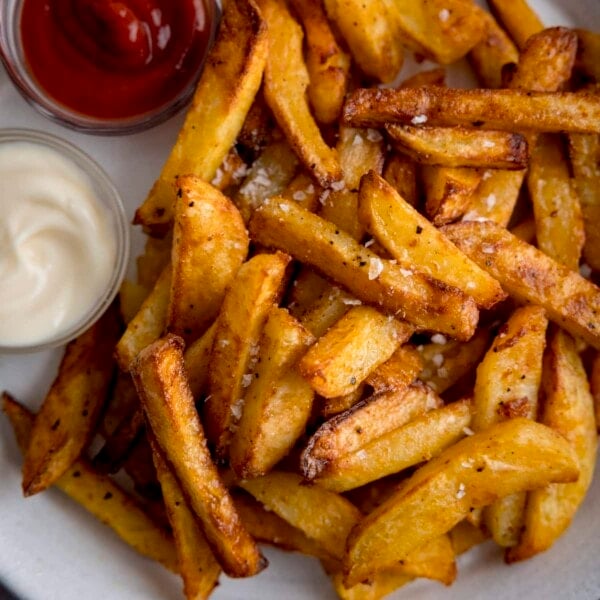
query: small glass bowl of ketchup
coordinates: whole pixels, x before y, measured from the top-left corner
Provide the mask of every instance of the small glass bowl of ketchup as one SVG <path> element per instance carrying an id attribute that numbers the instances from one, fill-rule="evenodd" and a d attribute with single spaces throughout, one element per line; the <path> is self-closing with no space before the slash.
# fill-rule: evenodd
<path id="1" fill-rule="evenodd" d="M 11 78 L 24 97 L 45 116 L 59 123 L 80 131 L 98 134 L 129 134 L 157 125 L 173 115 L 190 100 L 215 34 L 219 16 L 219 9 L 216 0 L 1 0 L 0 5 L 0 56 Z"/>

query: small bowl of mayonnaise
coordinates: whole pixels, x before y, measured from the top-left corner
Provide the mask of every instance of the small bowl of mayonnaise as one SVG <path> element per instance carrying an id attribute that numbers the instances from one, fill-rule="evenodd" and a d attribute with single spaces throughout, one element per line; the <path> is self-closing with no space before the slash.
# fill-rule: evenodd
<path id="1" fill-rule="evenodd" d="M 69 143 L 49 134 L 28 130 L 0 129 L 0 353 L 32 352 L 64 344 L 74 338 L 95 322 L 108 307 L 116 295 L 125 273 L 129 254 L 129 226 L 119 194 L 105 172 L 87 155 Z"/>

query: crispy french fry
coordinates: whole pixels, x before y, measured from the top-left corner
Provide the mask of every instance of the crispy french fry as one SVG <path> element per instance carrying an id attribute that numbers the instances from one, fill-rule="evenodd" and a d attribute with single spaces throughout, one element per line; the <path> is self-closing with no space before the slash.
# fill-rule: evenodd
<path id="1" fill-rule="evenodd" d="M 600 139 L 598 135 L 572 134 L 569 138 L 569 150 L 574 178 L 575 188 L 579 197 L 584 220 L 585 236 L 585 242 L 583 252 L 586 261 L 594 270 L 600 270 L 600 167 L 599 163 L 600 149 Z"/>
<path id="2" fill-rule="evenodd" d="M 532 200 L 536 225 L 536 234 L 537 246 L 552 258 L 573 270 L 577 270 L 585 237 L 583 217 L 579 198 L 572 183 L 567 162 L 563 152 L 561 138 L 549 134 L 538 136 L 537 145 L 533 151 L 527 181 L 530 196 Z"/>
<path id="3" fill-rule="evenodd" d="M 292 179 L 280 195 L 286 199 L 295 201 L 311 212 L 315 212 L 319 204 L 319 196 L 321 191 L 320 186 L 314 184 L 310 176 L 303 172 L 301 172 Z"/>
<path id="4" fill-rule="evenodd" d="M 381 392 L 356 404 L 348 410 L 326 421 L 310 439 L 301 457 L 301 469 L 306 478 L 310 480 L 316 478 L 326 467 L 328 463 L 344 456 L 358 451 L 380 437 L 408 423 L 429 410 L 442 407 L 443 403 L 430 388 L 420 383 L 392 391 Z"/>
<path id="5" fill-rule="evenodd" d="M 394 154 L 387 161 L 383 171 L 383 177 L 407 202 L 413 206 L 417 205 L 419 201 L 417 186 L 417 167 L 414 161 L 405 155 L 401 154 Z"/>
<path id="6" fill-rule="evenodd" d="M 118 372 L 109 398 L 102 417 L 97 429 L 98 433 L 105 438 L 111 435 L 125 418 L 132 413 L 139 404 L 136 390 L 130 375 L 127 373 Z"/>
<path id="7" fill-rule="evenodd" d="M 25 496 L 30 496 L 45 490 L 64 474 L 85 449 L 92 437 L 106 400 L 115 369 L 112 351 L 120 332 L 117 304 L 113 303 L 98 321 L 67 346 L 56 376 L 35 419 L 28 448 L 24 458 L 22 487 Z"/>
<path id="8" fill-rule="evenodd" d="M 576 69 L 588 77 L 593 78 L 596 82 L 600 83 L 600 34 L 582 29 L 576 29 L 578 40 L 578 45 L 576 63 Z"/>
<path id="9" fill-rule="evenodd" d="M 474 89 L 456 89 L 431 86 L 420 88 L 398 89 L 360 89 L 350 94 L 344 106 L 343 123 L 356 127 L 379 127 L 385 124 L 392 123 L 449 127 L 454 126 L 478 127 L 508 131 L 600 133 L 600 96 L 587 92 L 526 92 L 519 89 L 502 90 Z"/>
<path id="10" fill-rule="evenodd" d="M 299 370 L 317 393 L 326 398 L 331 398 L 352 393 L 373 370 L 390 358 L 396 349 L 409 338 L 413 331 L 412 327 L 382 314 L 372 307 L 357 306 L 352 308 L 313 345 L 299 362 Z"/>
<path id="11" fill-rule="evenodd" d="M 489 4 L 493 12 L 503 25 L 520 49 L 524 48 L 527 41 L 532 35 L 538 33 L 544 29 L 544 25 L 534 11 L 531 9 L 526 0 L 490 0 Z"/>
<path id="12" fill-rule="evenodd" d="M 137 282 L 149 290 L 153 288 L 164 269 L 170 263 L 172 242 L 172 235 L 169 234 L 161 238 L 147 236 L 143 252 L 136 258 L 137 276 Z"/>
<path id="13" fill-rule="evenodd" d="M 480 11 L 472 2 L 463 0 L 429 0 L 425 2 L 417 2 L 413 0 L 394 0 L 396 18 L 398 22 L 400 34 L 408 45 L 422 54 L 441 64 L 451 64 L 464 56 L 480 41 L 484 34 L 485 24 Z"/>
<path id="14" fill-rule="evenodd" d="M 528 160 L 528 147 L 525 139 L 521 134 L 492 131 L 483 131 L 468 129 L 463 127 L 449 128 L 419 127 L 404 125 L 388 125 L 385 129 L 393 141 L 397 149 L 407 154 L 419 163 L 452 167 L 474 167 L 516 170 L 526 168 Z"/>
<path id="15" fill-rule="evenodd" d="M 311 413 L 314 392 L 296 370 L 297 362 L 315 338 L 284 309 L 274 308 L 269 313 L 260 338 L 257 365 L 245 393 L 243 412 L 230 446 L 230 465 L 239 478 L 249 478 L 263 475 L 285 456 L 304 432 Z M 285 421 L 285 428 L 280 427 Z"/>
<path id="16" fill-rule="evenodd" d="M 137 501 L 107 476 L 98 474 L 85 459 L 80 458 L 73 463 L 62 476 L 54 482 L 57 487 L 99 520 L 111 528 L 124 541 L 139 553 L 160 563 L 173 572 L 179 572 L 174 544 L 165 531 L 154 523 L 142 509 Z M 9 419 L 22 452 L 26 452 L 34 424 L 35 415 L 4 392 L 2 396 L 3 410 Z"/>
<path id="17" fill-rule="evenodd" d="M 123 465 L 123 471 L 130 477 L 134 484 L 134 488 L 137 493 L 144 498 L 145 506 L 153 509 L 152 515 L 156 514 L 156 505 L 160 506 L 164 522 L 168 527 L 168 519 L 165 513 L 164 506 L 161 502 L 161 498 L 160 485 L 158 481 L 152 458 L 152 451 L 145 435 L 138 438 L 134 444 Z"/>
<path id="18" fill-rule="evenodd" d="M 536 231 L 536 227 L 535 220 L 531 217 L 525 219 L 515 226 L 510 229 L 511 233 L 523 241 L 533 245 L 535 245 Z"/>
<path id="19" fill-rule="evenodd" d="M 499 284 L 484 271 L 459 251 L 455 249 L 454 245 L 425 218 L 399 196 L 391 186 L 372 171 L 362 179 L 359 197 L 359 216 L 365 226 L 397 261 L 402 268 L 414 270 L 461 290 L 464 294 L 472 296 L 481 307 L 489 308 L 506 297 Z"/>
<path id="20" fill-rule="evenodd" d="M 540 251 L 515 237 L 511 233 L 492 222 L 464 222 L 443 227 L 443 231 L 461 250 L 499 281 L 508 293 L 519 300 L 530 302 L 544 307 L 548 317 L 574 335 L 580 336 L 595 348 L 600 348 L 600 289 L 579 275 L 553 260 Z"/>
<path id="21" fill-rule="evenodd" d="M 318 338 L 324 335 L 326 331 L 344 316 L 349 310 L 351 306 L 360 304 L 360 301 L 356 300 L 349 294 L 337 286 L 330 286 L 302 313 L 298 317 L 302 325 Z"/>
<path id="22" fill-rule="evenodd" d="M 234 428 L 241 417 L 243 402 L 244 377 L 251 374 L 260 333 L 270 310 L 281 296 L 285 271 L 291 257 L 281 253 L 257 255 L 241 267 L 226 295 L 218 318 L 209 366 L 209 395 L 204 405 L 203 420 L 208 439 L 215 445 L 218 453 L 225 454 Z"/>
<path id="23" fill-rule="evenodd" d="M 349 409 L 360 401 L 364 395 L 365 387 L 365 383 L 363 383 L 352 392 L 348 394 L 332 398 L 318 398 L 319 402 L 318 407 L 320 416 L 326 419 L 339 414 Z"/>
<path id="24" fill-rule="evenodd" d="M 438 85 L 442 86 L 445 85 L 445 81 L 446 73 L 445 69 L 441 67 L 434 68 L 424 71 L 420 71 L 402 81 L 399 87 L 420 87 L 428 85 Z"/>
<path id="25" fill-rule="evenodd" d="M 370 373 L 365 382 L 372 387 L 376 393 L 394 390 L 401 388 L 408 385 L 414 381 L 423 368 L 423 361 L 419 352 L 412 346 L 408 344 L 398 348 L 387 361 L 378 366 L 375 370 Z"/>
<path id="26" fill-rule="evenodd" d="M 446 450 L 419 470 L 390 498 L 361 521 L 352 531 L 348 539 L 345 560 L 346 584 L 352 585 L 367 578 L 375 571 L 393 564 L 424 543 L 449 530 L 466 516 L 470 508 L 487 505 L 497 498 L 517 492 L 539 488 L 551 483 L 565 483 L 575 481 L 579 473 L 576 456 L 566 440 L 559 434 L 547 427 L 526 419 L 517 418 L 495 425 L 487 430 L 464 439 Z"/>
<path id="27" fill-rule="evenodd" d="M 292 5 L 298 14 L 303 24 L 306 35 L 306 64 L 309 75 L 310 83 L 308 89 L 308 95 L 318 121 L 326 124 L 334 122 L 339 116 L 348 84 L 350 65 L 350 57 L 342 51 L 336 41 L 322 4 L 321 0 L 292 0 Z"/>
<path id="28" fill-rule="evenodd" d="M 457 556 L 466 552 L 473 547 L 482 543 L 489 537 L 481 528 L 473 525 L 468 520 L 463 520 L 453 527 L 448 534 L 450 538 L 454 552 Z"/>
<path id="29" fill-rule="evenodd" d="M 169 263 L 164 269 L 148 296 L 141 306 L 138 312 L 129 323 L 125 331 L 116 345 L 115 356 L 119 367 L 124 371 L 129 371 L 132 363 L 139 352 L 161 336 L 166 326 L 167 312 L 170 297 L 171 279 L 171 267 Z"/>
<path id="30" fill-rule="evenodd" d="M 262 477 L 240 482 L 240 487 L 250 493 L 267 508 L 304 533 L 308 538 L 316 541 L 333 557 L 339 559 L 343 556 L 346 539 L 350 530 L 361 518 L 361 513 L 347 500 L 341 496 L 318 486 L 303 486 L 302 478 L 295 474 L 274 471 Z"/>
<path id="31" fill-rule="evenodd" d="M 247 255 L 249 240 L 241 215 L 233 203 L 213 186 L 194 176 L 183 176 L 176 179 L 177 190 L 174 212 L 174 231 L 172 253 L 172 270 L 170 298 L 167 313 L 167 330 L 185 339 L 188 343 L 200 337 L 217 315 L 227 288 L 231 283 Z"/>
<path id="32" fill-rule="evenodd" d="M 344 574 L 340 571 L 336 572 L 331 575 L 332 582 L 335 590 L 341 600 L 380 600 L 387 596 L 396 590 L 413 581 L 414 577 L 408 575 L 399 568 L 392 567 L 392 568 L 378 571 L 367 581 L 347 588 L 344 582 Z"/>
<path id="33" fill-rule="evenodd" d="M 266 565 L 254 542 L 244 527 L 236 511 L 231 498 L 221 479 L 208 451 L 203 431 L 185 375 L 182 340 L 174 336 L 169 336 L 154 343 L 142 351 L 135 360 L 132 373 L 148 423 L 162 452 L 166 455 L 190 503 L 191 508 L 201 521 L 203 530 L 211 547 L 225 572 L 231 576 L 238 577 L 249 576 L 258 572 Z"/>
<path id="34" fill-rule="evenodd" d="M 225 191 L 234 186 L 240 185 L 242 180 L 246 173 L 247 169 L 246 164 L 234 146 L 226 156 L 210 182 L 212 186 L 216 188 L 220 191 Z"/>
<path id="35" fill-rule="evenodd" d="M 148 288 L 138 283 L 125 279 L 122 283 L 119 292 L 119 302 L 120 312 L 123 322 L 127 325 L 136 315 L 141 307 L 149 292 Z"/>
<path id="36" fill-rule="evenodd" d="M 517 63 L 519 59 L 519 53 L 513 42 L 489 13 L 481 11 L 481 16 L 485 24 L 485 33 L 483 39 L 471 49 L 468 57 L 470 63 L 474 70 L 481 85 L 488 88 L 502 88 L 502 69 L 504 65 Z"/>
<path id="37" fill-rule="evenodd" d="M 403 63 L 403 51 L 401 42 L 399 38 L 394 7 L 383 0 L 372 0 L 368 2 L 363 2 L 359 0 L 325 0 L 325 6 L 329 19 L 333 21 L 345 39 L 356 62 L 364 73 L 383 82 L 392 81 L 400 70 Z"/>
<path id="38" fill-rule="evenodd" d="M 198 401 L 203 394 L 207 391 L 209 379 L 209 364 L 213 345 L 215 339 L 217 326 L 215 321 L 203 335 L 196 341 L 186 348 L 184 355 L 185 368 L 190 389 L 195 400 Z"/>
<path id="39" fill-rule="evenodd" d="M 359 299 L 365 302 L 379 305 L 383 309 L 408 320 L 418 326 L 438 330 L 460 339 L 467 339 L 472 335 L 477 317 L 477 310 L 474 302 L 456 290 L 445 290 L 418 275 L 405 275 L 399 266 L 383 260 L 329 223 L 289 202 L 282 199 L 272 199 L 255 212 L 249 226 L 252 238 L 265 245 L 279 248 L 288 252 L 298 259 L 313 266 L 345 287 Z"/>
<path id="40" fill-rule="evenodd" d="M 172 530 L 175 543 L 180 574 L 184 584 L 184 594 L 188 600 L 203 600 L 208 598 L 217 584 L 221 570 L 192 511 L 189 507 L 183 491 L 179 483 L 163 457 L 157 443 L 151 434 L 149 438 L 152 449 L 153 460 L 161 487 L 163 499 Z"/>
<path id="41" fill-rule="evenodd" d="M 252 0 L 233 0 L 225 5 L 217 38 L 208 57 L 183 127 L 157 181 L 144 202 L 136 212 L 134 223 L 143 225 L 146 230 L 156 235 L 164 235 L 170 227 L 175 199 L 174 178 L 180 174 L 192 174 L 210 182 L 235 140 L 260 86 L 268 52 L 268 39 L 265 21 Z"/>
<path id="42" fill-rule="evenodd" d="M 597 438 L 592 398 L 588 386 L 586 375 L 574 341 L 569 335 L 557 329 L 551 339 L 548 352 L 544 360 L 543 384 L 546 392 L 541 422 L 557 431 L 567 439 L 575 451 L 579 460 L 580 476 L 576 482 L 565 484 L 552 484 L 542 489 L 530 492 L 525 513 L 524 528 L 517 546 L 508 550 L 506 555 L 508 562 L 524 559 L 549 548 L 568 526 L 582 501 L 592 480 L 596 458 Z"/>
<path id="43" fill-rule="evenodd" d="M 329 294 L 332 288 L 329 282 L 316 272 L 307 267 L 302 267 L 299 271 L 289 291 L 288 305 L 287 306 L 293 316 L 298 317 L 311 308 L 313 304 L 317 302 L 325 296 Z"/>
<path id="44" fill-rule="evenodd" d="M 303 58 L 302 47 L 303 32 L 300 26 L 293 18 L 282 0 L 256 0 L 268 27 L 269 48 L 264 78 L 264 93 L 266 101 L 289 142 L 304 164 L 324 188 L 341 179 L 341 172 L 336 152 L 327 146 L 310 112 L 306 92 L 309 82 L 309 75 Z"/>

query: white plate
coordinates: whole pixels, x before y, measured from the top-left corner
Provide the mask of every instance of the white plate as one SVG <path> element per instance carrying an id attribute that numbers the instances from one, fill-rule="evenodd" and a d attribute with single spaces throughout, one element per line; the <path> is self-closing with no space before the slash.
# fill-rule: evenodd
<path id="1" fill-rule="evenodd" d="M 0 579 L 19 596 L 28 600 L 144 600 L 153 598 L 178 599 L 182 597 L 180 580 L 138 556 L 84 511 L 56 490 L 25 500 L 20 493 L 20 456 L 6 421 L 0 416 Z M 498 600 L 511 600 L 518 597 L 554 600 L 599 600 L 600 591 L 600 476 L 596 476 L 593 487 L 570 529 L 550 551 L 527 562 L 508 567 L 503 564 L 500 552 L 490 543 L 459 559 L 459 577 L 451 589 L 426 581 L 415 582 L 397 593 L 393 598 L 439 600 L 491 598 Z M 125 138 L 106 138 L 80 135 L 48 122 L 27 105 L 14 89 L 4 71 L 0 70 L 0 127 L 28 127 L 48 131 L 70 140 L 92 155 L 107 171 L 121 192 L 129 215 L 142 200 L 160 169 L 182 121 L 180 116 L 151 131 Z M 224 577 L 214 596 L 215 600 L 274 600 L 284 597 L 288 600 L 335 599 L 335 593 L 315 560 L 265 549 L 271 567 L 255 578 L 235 581 Z M 0 358 L 0 389 L 6 389 L 33 408 L 37 408 L 55 372 L 61 352 L 51 351 L 34 355 Z M 600 0 L 530 0 L 547 25 L 576 25 L 600 31 Z M 135 233 L 132 256 L 140 249 L 141 235 Z"/>

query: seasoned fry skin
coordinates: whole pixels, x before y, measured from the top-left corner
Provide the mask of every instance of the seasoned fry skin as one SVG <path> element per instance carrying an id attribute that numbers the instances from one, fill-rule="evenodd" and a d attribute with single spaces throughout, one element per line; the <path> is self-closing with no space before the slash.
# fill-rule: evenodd
<path id="1" fill-rule="evenodd" d="M 181 174 L 193 174 L 206 181 L 211 181 L 220 165 L 235 141 L 260 86 L 268 52 L 267 26 L 253 0 L 231 0 L 225 4 L 218 34 L 197 87 L 183 127 L 158 179 L 144 202 L 136 211 L 134 223 L 142 225 L 147 232 L 161 236 L 166 234 L 172 221 L 175 196 L 175 177 Z"/>
<path id="2" fill-rule="evenodd" d="M 134 364 L 132 373 L 148 423 L 160 449 L 168 457 L 169 463 L 189 500 L 191 508 L 201 521 L 204 533 L 224 571 L 232 577 L 242 577 L 254 575 L 266 566 L 265 562 L 252 539 L 244 527 L 236 511 L 229 493 L 223 484 L 209 453 L 203 431 L 185 375 L 182 340 L 174 336 L 168 336 L 152 344 L 139 354 Z"/>
<path id="3" fill-rule="evenodd" d="M 547 427 L 526 419 L 518 418 L 495 425 L 486 431 L 471 436 L 452 446 L 420 469 L 385 502 L 366 517 L 353 529 L 348 539 L 345 560 L 346 584 L 351 585 L 366 579 L 375 571 L 394 563 L 427 541 L 449 530 L 466 516 L 471 508 L 487 505 L 497 498 L 521 491 L 538 488 L 554 482 L 568 483 L 577 480 L 579 473 L 577 457 L 567 441 L 559 434 Z M 395 543 L 389 544 L 392 535 Z"/>
<path id="4" fill-rule="evenodd" d="M 157 525 L 142 509 L 137 501 L 108 477 L 97 473 L 85 459 L 80 458 L 73 463 L 62 476 L 55 481 L 54 485 L 111 529 L 137 552 L 160 563 L 173 572 L 178 572 L 178 567 L 175 547 L 172 541 L 162 528 Z M 28 447 L 34 423 L 35 415 L 4 392 L 2 396 L 3 410 L 10 421 L 20 449 L 24 453 Z"/>
<path id="5" fill-rule="evenodd" d="M 117 305 L 113 304 L 97 322 L 67 346 L 56 377 L 35 419 L 23 466 L 23 492 L 26 497 L 43 491 L 61 477 L 85 449 L 92 436 L 106 399 L 115 369 L 112 351 L 120 333 Z"/>

